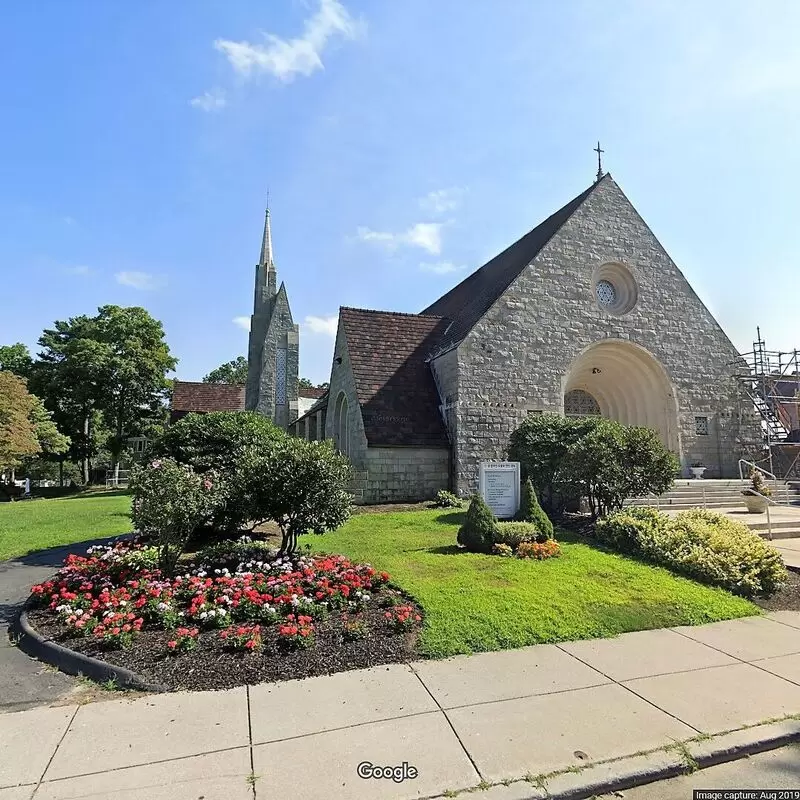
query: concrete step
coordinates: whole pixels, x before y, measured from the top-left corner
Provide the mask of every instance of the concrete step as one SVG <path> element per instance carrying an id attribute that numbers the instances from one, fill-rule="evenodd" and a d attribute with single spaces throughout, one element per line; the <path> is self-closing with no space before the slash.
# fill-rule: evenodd
<path id="1" fill-rule="evenodd" d="M 772 539 L 773 540 L 791 539 L 800 538 L 800 527 L 792 529 L 779 529 L 777 530 L 773 528 Z M 769 540 L 769 534 L 767 530 L 758 530 L 755 531 L 761 538 Z"/>

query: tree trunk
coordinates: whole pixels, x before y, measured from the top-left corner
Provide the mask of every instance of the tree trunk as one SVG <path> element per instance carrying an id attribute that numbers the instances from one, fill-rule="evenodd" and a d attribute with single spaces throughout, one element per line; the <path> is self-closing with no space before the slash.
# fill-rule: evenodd
<path id="1" fill-rule="evenodd" d="M 63 457 L 59 462 L 59 485 L 62 489 L 64 485 L 64 462 Z"/>
<path id="2" fill-rule="evenodd" d="M 87 410 L 85 412 L 83 425 L 84 451 L 82 455 L 81 464 L 82 474 L 84 485 L 88 485 L 89 481 L 89 462 L 90 416 Z"/>

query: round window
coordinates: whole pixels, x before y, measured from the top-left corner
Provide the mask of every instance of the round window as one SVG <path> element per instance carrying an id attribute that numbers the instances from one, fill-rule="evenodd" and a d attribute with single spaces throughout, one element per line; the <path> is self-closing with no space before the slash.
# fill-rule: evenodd
<path id="1" fill-rule="evenodd" d="M 596 286 L 596 292 L 598 303 L 602 306 L 613 306 L 616 300 L 616 291 L 613 284 L 607 280 L 600 280 Z"/>
<path id="2" fill-rule="evenodd" d="M 593 275 L 594 283 L 594 292 L 597 305 L 602 311 L 614 315 L 621 316 L 632 310 L 638 301 L 638 287 L 633 275 L 629 269 L 620 263 L 607 263 L 600 266 Z"/>

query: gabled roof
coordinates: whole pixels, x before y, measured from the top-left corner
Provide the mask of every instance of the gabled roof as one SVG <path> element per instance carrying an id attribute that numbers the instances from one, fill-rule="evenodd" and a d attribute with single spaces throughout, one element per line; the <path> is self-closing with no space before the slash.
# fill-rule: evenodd
<path id="1" fill-rule="evenodd" d="M 221 384 L 179 381 L 175 380 L 173 384 L 171 411 L 175 413 L 206 413 L 216 411 L 243 411 L 245 407 L 245 386 L 240 384 Z"/>
<path id="2" fill-rule="evenodd" d="M 343 326 L 367 440 L 370 446 L 413 446 L 448 447 L 448 439 L 439 408 L 439 398 L 430 366 L 427 362 L 428 356 L 442 336 L 449 321 L 437 317 L 341 307 L 339 323 Z"/>
<path id="3" fill-rule="evenodd" d="M 431 355 L 440 355 L 458 345 L 475 325 L 530 263 L 584 201 L 598 184 L 595 183 L 505 250 L 485 264 L 424 310 L 420 314 L 449 318 L 451 324 Z"/>

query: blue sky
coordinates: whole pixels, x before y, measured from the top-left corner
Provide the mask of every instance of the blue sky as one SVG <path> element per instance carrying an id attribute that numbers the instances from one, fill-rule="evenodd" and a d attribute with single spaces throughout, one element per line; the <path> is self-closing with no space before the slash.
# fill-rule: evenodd
<path id="1" fill-rule="evenodd" d="M 0 7 L 3 124 L 0 128 L 0 275 L 0 343 L 34 342 L 54 320 L 94 311 L 99 304 L 142 305 L 163 322 L 183 379 L 198 379 L 216 365 L 245 352 L 247 335 L 240 321 L 250 313 L 266 191 L 270 187 L 275 255 L 301 335 L 301 374 L 327 381 L 339 305 L 418 311 L 591 183 L 596 167 L 592 146 L 601 139 L 608 168 L 739 348 L 749 349 L 758 323 L 772 349 L 800 347 L 797 187 L 800 183 L 800 5 L 795 2 L 625 2 L 510 0 L 264 0 L 112 3 L 89 0 L 11 0 Z"/>

